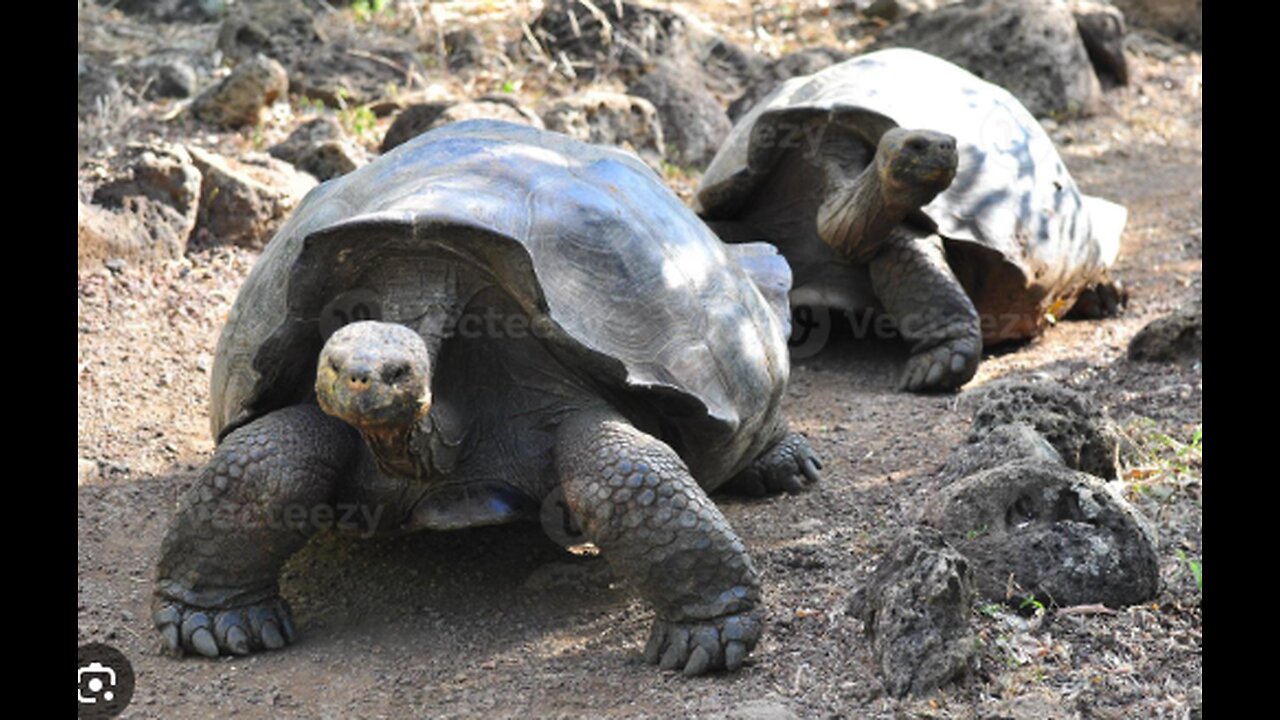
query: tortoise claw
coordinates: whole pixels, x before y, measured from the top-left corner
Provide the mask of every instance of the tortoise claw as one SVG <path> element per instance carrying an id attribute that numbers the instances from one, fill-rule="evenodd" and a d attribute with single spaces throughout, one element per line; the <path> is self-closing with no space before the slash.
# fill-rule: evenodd
<path id="1" fill-rule="evenodd" d="M 735 671 L 743 665 L 747 655 L 761 636 L 762 624 L 754 615 L 745 613 L 724 616 L 703 621 L 671 622 L 660 619 L 655 620 L 645 651 L 646 662 L 659 665 L 662 670 L 679 671 L 688 678 L 720 670 Z"/>
<path id="2" fill-rule="evenodd" d="M 908 360 L 902 376 L 901 389 L 922 393 L 954 390 L 970 380 L 976 372 L 981 353 L 980 344 L 966 338 L 957 338 L 912 355 Z"/>
<path id="3" fill-rule="evenodd" d="M 161 636 L 162 649 L 172 655 L 194 654 L 214 658 L 223 655 L 247 655 L 256 651 L 278 649 L 292 642 L 294 636 L 290 610 L 282 598 L 273 598 L 257 604 L 227 609 L 202 609 L 171 599 L 159 600 L 153 614 L 153 621 Z"/>

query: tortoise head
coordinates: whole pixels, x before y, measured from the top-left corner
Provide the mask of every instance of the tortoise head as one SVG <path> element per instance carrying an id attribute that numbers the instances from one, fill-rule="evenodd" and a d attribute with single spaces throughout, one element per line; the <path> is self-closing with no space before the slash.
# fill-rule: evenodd
<path id="1" fill-rule="evenodd" d="M 423 338 L 409 328 L 393 323 L 366 321 L 343 326 L 328 339 L 321 352 L 317 369 L 316 390 L 318 403 L 324 411 L 367 433 L 384 434 L 407 430 L 429 411 L 431 403 L 430 383 L 431 371 L 428 349 Z"/>
<path id="2" fill-rule="evenodd" d="M 876 164 L 885 193 L 898 202 L 914 208 L 927 204 L 950 185 L 956 174 L 958 159 L 955 138 L 935 131 L 892 128 L 881 137 L 876 154 Z"/>

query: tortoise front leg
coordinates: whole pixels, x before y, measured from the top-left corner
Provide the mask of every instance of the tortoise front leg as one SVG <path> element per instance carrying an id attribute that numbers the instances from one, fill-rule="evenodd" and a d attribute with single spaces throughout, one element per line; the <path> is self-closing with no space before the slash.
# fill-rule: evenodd
<path id="1" fill-rule="evenodd" d="M 185 497 L 164 538 L 157 567 L 152 616 L 166 649 L 173 654 L 194 653 L 212 657 L 222 654 L 246 654 L 259 649 L 276 649 L 292 641 L 294 634 L 289 608 L 278 595 L 278 575 L 285 561 L 305 544 L 309 536 L 319 529 L 315 517 L 334 518 L 333 503 L 340 482 L 356 458 L 360 437 L 354 429 L 311 406 L 294 406 L 274 412 L 228 434 Z"/>
<path id="2" fill-rule="evenodd" d="M 895 321 L 901 335 L 912 343 L 911 354 L 902 377 L 901 387 L 914 393 L 957 389 L 973 377 L 979 364 L 982 348 L 981 324 L 977 310 L 947 263 L 940 236 L 919 236 L 900 228 L 870 262 L 869 268 L 873 291 Z"/>
<path id="3" fill-rule="evenodd" d="M 578 413 L 559 426 L 556 449 L 556 466 L 566 502 L 589 540 L 598 546 L 615 571 L 629 580 L 654 607 L 657 614 L 645 652 L 646 661 L 693 676 L 717 669 L 737 670 L 757 643 L 762 629 L 759 579 L 742 543 L 691 475 L 683 461 L 668 445 L 638 430 L 611 410 L 593 410 Z"/>

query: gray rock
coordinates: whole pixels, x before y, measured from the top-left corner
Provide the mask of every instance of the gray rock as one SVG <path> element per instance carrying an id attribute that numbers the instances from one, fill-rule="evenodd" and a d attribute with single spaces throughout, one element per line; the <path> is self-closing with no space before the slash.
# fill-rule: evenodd
<path id="1" fill-rule="evenodd" d="M 1036 116 L 1074 117 L 1093 112 L 1100 99 L 1101 89 L 1078 31 L 1075 19 L 1064 3 L 1051 0 L 966 0 L 910 16 L 882 33 L 871 49 L 906 47 L 922 50 L 956 63 L 978 76 L 1008 89 Z"/>
<path id="2" fill-rule="evenodd" d="M 661 62 L 630 85 L 626 92 L 644 98 L 653 104 L 659 114 L 669 158 L 676 164 L 686 168 L 703 169 L 708 165 L 732 129 L 732 124 L 721 105 L 697 79 L 697 74 L 672 63 Z"/>
<path id="3" fill-rule="evenodd" d="M 735 122 L 744 115 L 757 103 L 769 95 L 778 84 L 792 77 L 812 74 L 851 57 L 850 53 L 836 48 L 819 47 L 800 50 L 781 57 L 762 68 L 757 77 L 747 88 L 745 92 L 732 102 L 728 109 L 728 116 Z"/>
<path id="4" fill-rule="evenodd" d="M 335 118 L 324 116 L 307 122 L 295 129 L 285 141 L 268 149 L 268 153 L 323 181 L 343 175 L 368 163 L 370 159 L 368 154 L 363 147 L 347 138 L 340 123 Z"/>
<path id="5" fill-rule="evenodd" d="M 231 244 L 258 249 L 266 244 L 309 190 L 317 184 L 315 178 L 296 170 L 289 164 L 263 153 L 251 153 L 236 160 L 188 146 L 191 157 L 203 175 L 196 231 L 203 241 L 212 244 Z"/>
<path id="6" fill-rule="evenodd" d="M 83 271 L 99 267 L 104 263 L 123 255 L 139 256 L 148 255 L 161 259 L 176 257 L 168 242 L 148 243 L 149 238 L 146 227 L 126 213 L 114 213 L 104 208 L 79 201 L 77 220 L 78 242 L 78 270 Z"/>
<path id="7" fill-rule="evenodd" d="M 412 74 L 427 75 L 416 57 L 417 49 L 414 41 L 389 35 L 379 37 L 377 45 L 359 44 L 354 47 L 346 41 L 326 39 L 307 4 L 272 0 L 246 3 L 242 0 L 231 7 L 232 11 L 220 28 L 217 45 L 227 59 L 233 62 L 243 62 L 260 54 L 276 60 L 286 69 L 290 93 L 316 100 L 334 109 L 365 105 L 382 100 L 389 86 L 401 87 Z"/>
<path id="8" fill-rule="evenodd" d="M 1114 4 L 1122 11 L 1132 26 L 1148 28 L 1198 49 L 1202 46 L 1203 0 L 1113 0 Z"/>
<path id="9" fill-rule="evenodd" d="M 859 5 L 862 14 L 867 17 L 880 19 L 891 23 L 914 13 L 932 10 L 953 0 L 860 0 Z"/>
<path id="10" fill-rule="evenodd" d="M 602 14 L 598 15 L 576 0 L 551 0 L 531 25 L 531 30 L 540 43 L 543 51 L 554 59 L 563 57 L 569 60 L 578 76 L 588 80 L 598 74 L 638 74 L 647 65 L 663 58 L 684 56 L 697 51 L 692 48 L 705 42 L 696 27 L 691 27 L 687 17 L 668 8 L 651 7 L 632 2 L 602 2 L 595 5 Z"/>
<path id="11" fill-rule="evenodd" d="M 974 596 L 974 580 L 969 561 L 949 546 L 941 533 L 931 527 L 907 527 L 882 557 L 870 581 L 855 591 L 849 602 L 848 613 L 864 621 L 887 693 L 896 697 L 929 692 L 965 676 L 969 672 L 976 647 L 968 620 Z"/>
<path id="12" fill-rule="evenodd" d="M 1049 607 L 1099 603 L 1119 608 L 1148 601 L 1159 591 L 1159 569 L 1155 531 L 1149 522 L 1112 487 L 1093 476 L 1051 463 L 1027 460 L 1008 463 L 958 480 L 946 486 L 925 505 L 920 522 L 940 530 L 950 544 L 971 561 L 978 592 L 989 600 L 1014 602 L 1031 597 Z"/>
<path id="13" fill-rule="evenodd" d="M 385 153 L 411 139 L 432 129 L 454 122 L 473 119 L 494 119 L 525 124 L 539 128 L 543 128 L 543 120 L 532 111 L 520 105 L 514 100 L 503 96 L 489 95 L 474 101 L 455 102 L 443 101 L 410 105 L 398 114 L 384 136 L 380 151 Z"/>
<path id="14" fill-rule="evenodd" d="M 1021 421 L 994 427 L 991 431 L 979 436 L 974 436 L 954 450 L 941 471 L 941 476 L 949 482 L 1009 462 L 1020 460 L 1036 460 L 1041 462 L 1063 464 L 1062 458 L 1055 448 L 1032 426 Z"/>
<path id="15" fill-rule="evenodd" d="M 682 66 L 693 82 L 727 98 L 741 93 L 768 62 L 763 56 L 729 41 L 695 16 L 679 9 L 676 4 L 655 5 L 613 0 L 595 3 L 599 16 L 578 0 L 551 0 L 530 28 L 539 43 L 542 56 L 525 41 L 521 41 L 522 52 L 555 61 L 562 71 L 583 79 L 609 75 L 630 83 L 659 62 L 673 62 Z"/>
<path id="16" fill-rule="evenodd" d="M 109 163 L 106 180 L 93 191 L 90 204 L 80 202 L 78 214 L 78 265 L 83 268 L 114 258 L 145 262 L 178 258 L 185 252 L 189 238 L 196 224 L 202 176 L 189 153 L 180 146 L 160 142 L 130 145 Z"/>
<path id="17" fill-rule="evenodd" d="M 1057 451 L 1066 466 L 1107 479 L 1117 478 L 1117 466 L 1120 443 L 1119 432 L 1104 411 L 1088 396 L 1051 381 L 1035 381 L 1013 378 L 986 384 L 963 393 L 960 400 L 961 410 L 974 413 L 968 441 L 974 444 L 1001 426 L 1016 423 L 1031 425 Z"/>
<path id="18" fill-rule="evenodd" d="M 543 113 L 542 118 L 547 129 L 563 133 L 588 143 L 618 146 L 633 151 L 652 166 L 658 168 L 666 153 L 662 128 L 657 109 L 648 100 L 626 94 L 599 90 L 590 90 L 557 101 Z"/>
<path id="19" fill-rule="evenodd" d="M 389 93 L 388 88 L 401 88 L 410 76 L 427 77 L 412 47 L 404 46 L 398 41 L 388 41 L 387 45 L 368 48 L 350 48 L 338 43 L 327 43 L 293 53 L 294 57 L 287 65 L 291 92 L 323 103 L 328 107 L 340 109 L 382 102 Z"/>
<path id="20" fill-rule="evenodd" d="M 733 43 L 717 35 L 712 35 L 694 54 L 693 60 L 702 71 L 703 82 L 710 91 L 726 101 L 739 95 L 762 76 L 770 62 L 768 58 L 761 54 Z"/>
<path id="21" fill-rule="evenodd" d="M 1077 24 L 1077 28 L 1092 64 L 1099 78 L 1109 85 L 1128 85 L 1127 63 L 1124 52 L 1124 39 L 1127 31 L 1124 14 L 1117 8 L 1104 0 L 1070 0 L 1070 7 Z"/>
<path id="22" fill-rule="evenodd" d="M 1197 296 L 1172 313 L 1150 322 L 1131 339 L 1128 349 L 1128 356 L 1131 360 L 1155 362 L 1181 362 L 1201 359 L 1203 346 L 1202 333 L 1202 299 Z"/>
<path id="23" fill-rule="evenodd" d="M 233 5 L 230 13 L 220 26 L 216 46 L 227 60 L 237 64 L 261 53 L 289 66 L 296 57 L 307 54 L 324 44 L 324 38 L 316 26 L 314 17 L 305 4 L 290 2 L 269 2 L 247 3 L 242 1 Z"/>
<path id="24" fill-rule="evenodd" d="M 192 112 L 198 119 L 228 128 L 235 128 L 258 123 L 263 110 L 280 98 L 285 96 L 289 88 L 288 74 L 280 63 L 263 55 L 258 55 L 241 63 L 222 81 L 201 93 L 192 104 Z"/>
<path id="25" fill-rule="evenodd" d="M 455 71 L 471 67 L 495 67 L 501 63 L 494 52 L 490 51 L 476 33 L 469 29 L 461 29 L 445 33 L 443 37 L 445 48 L 445 61 L 449 69 Z"/>
<path id="26" fill-rule="evenodd" d="M 133 65 L 134 72 L 142 77 L 142 84 L 146 87 L 145 96 L 152 99 L 159 98 L 186 98 L 194 95 L 197 87 L 197 73 L 192 64 L 183 57 L 165 54 L 159 54 L 141 59 Z"/>
<path id="27" fill-rule="evenodd" d="M 456 103 L 449 101 L 430 102 L 410 104 L 398 113 L 384 135 L 379 151 L 384 154 L 403 143 L 437 126 L 436 121 L 445 111 Z"/>

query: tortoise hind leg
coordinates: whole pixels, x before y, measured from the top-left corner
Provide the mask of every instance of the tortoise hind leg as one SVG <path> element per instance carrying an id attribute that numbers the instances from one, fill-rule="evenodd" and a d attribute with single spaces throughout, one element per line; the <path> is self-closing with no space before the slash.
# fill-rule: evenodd
<path id="1" fill-rule="evenodd" d="M 156 572 L 156 585 L 152 602 L 153 620 L 168 651 L 173 654 L 194 653 L 210 657 L 279 648 L 292 641 L 294 632 L 288 607 L 279 596 L 277 582 L 281 567 L 319 527 L 310 521 L 320 508 L 332 509 L 334 495 L 358 453 L 360 438 L 354 429 L 311 406 L 293 406 L 269 414 L 227 435 L 185 497 L 164 538 Z"/>
<path id="2" fill-rule="evenodd" d="M 1066 319 L 1079 320 L 1086 320 L 1118 317 L 1128 303 L 1128 292 L 1120 281 L 1105 276 L 1102 280 L 1083 289 L 1066 315 Z"/>
<path id="3" fill-rule="evenodd" d="M 912 343 L 911 354 L 902 377 L 901 387 L 914 392 L 944 391 L 958 388 L 973 377 L 980 361 L 982 348 L 982 328 L 977 310 L 947 263 L 941 239 L 938 235 L 922 236 L 900 227 L 869 264 L 873 291 L 895 321 L 900 334 Z"/>
<path id="4" fill-rule="evenodd" d="M 781 439 L 753 461 L 751 465 L 729 480 L 722 489 L 732 493 L 756 497 L 783 492 L 794 494 L 801 492 L 820 480 L 821 462 L 804 437 L 797 432 L 786 430 Z"/>
<path id="5" fill-rule="evenodd" d="M 758 641 L 762 630 L 759 579 L 742 543 L 670 446 L 634 428 L 624 418 L 609 410 L 586 410 L 569 417 L 557 430 L 556 468 L 567 505 L 590 541 L 597 545 L 616 572 L 628 579 L 655 608 L 656 616 L 645 652 L 646 660 L 667 670 L 680 669 L 688 676 L 719 669 L 737 670 Z"/>

